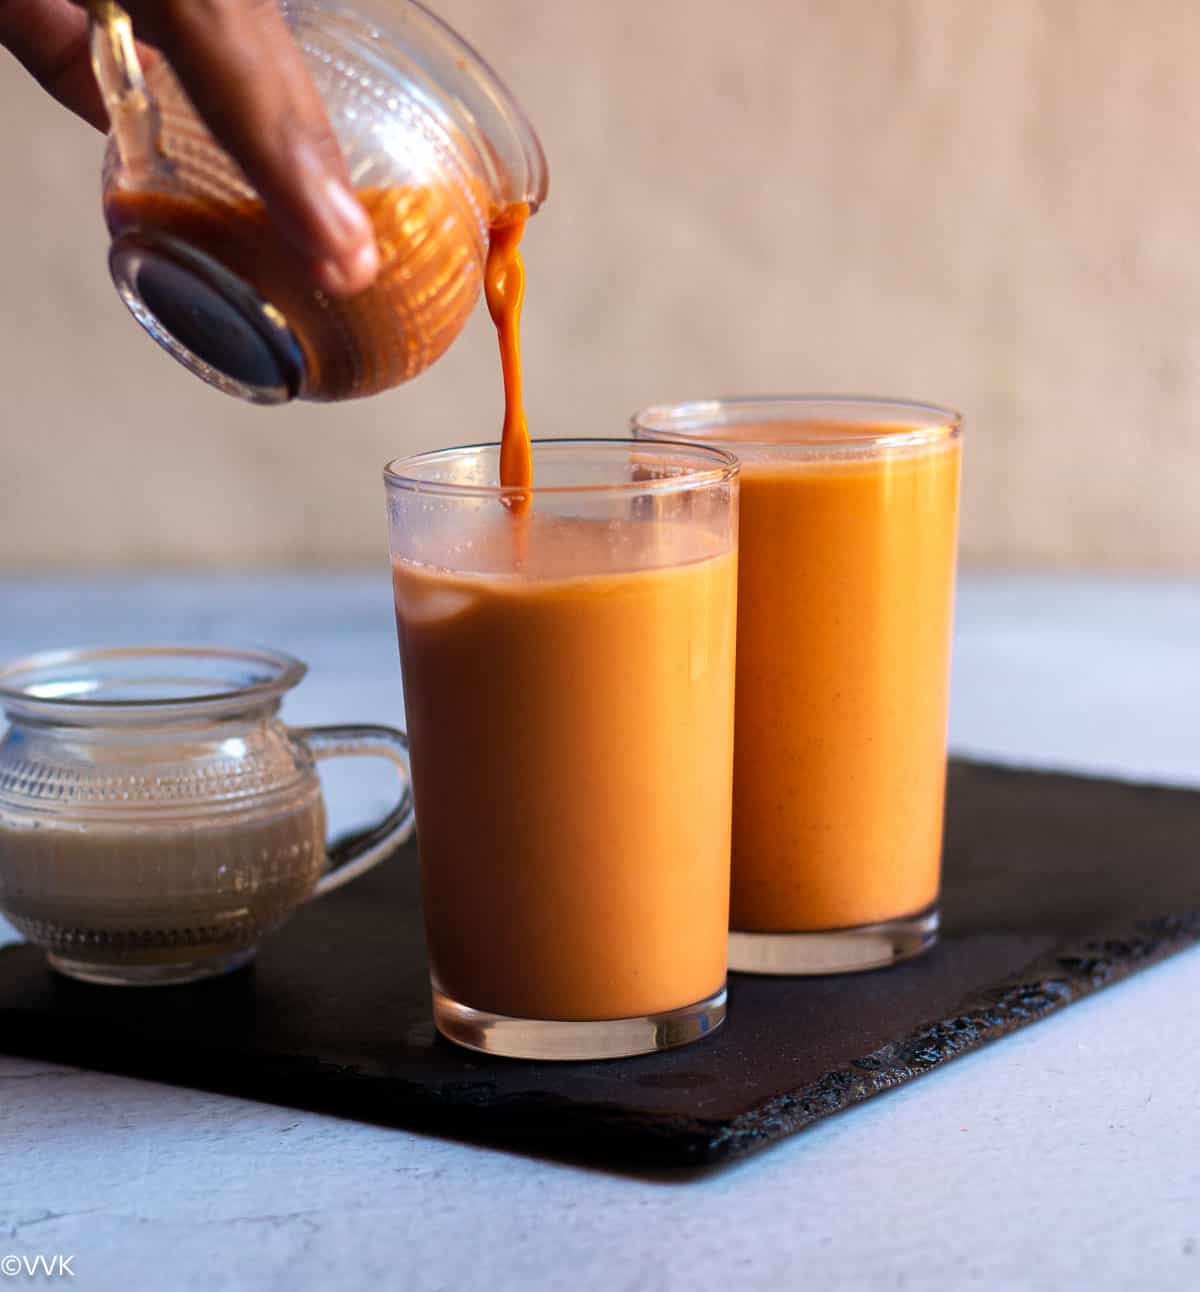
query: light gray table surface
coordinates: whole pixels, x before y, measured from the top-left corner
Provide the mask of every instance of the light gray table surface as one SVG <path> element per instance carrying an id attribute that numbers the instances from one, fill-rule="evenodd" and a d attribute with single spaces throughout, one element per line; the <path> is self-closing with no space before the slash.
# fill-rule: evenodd
<path id="1" fill-rule="evenodd" d="M 1193 951 L 914 1083 L 721 1172 L 615 1175 L 226 1097 L 0 1056 L 0 1287 L 27 1282 L 6 1272 L 5 1256 L 71 1256 L 72 1284 L 87 1289 L 401 1289 L 405 1292 L 569 1288 L 576 1292 L 670 1289 L 1188 1289 L 1200 1286 L 1200 952 Z M 1200 785 L 1200 584 L 1181 581 L 967 572 L 959 600 L 951 738 L 955 750 L 1008 761 Z M 56 645 L 164 640 L 267 642 L 308 659 L 312 672 L 284 709 L 293 721 L 403 721 L 386 570 L 357 574 L 0 579 L 0 657 Z M 388 783 L 351 775 L 330 784 L 333 811 L 349 821 L 383 802 Z"/>

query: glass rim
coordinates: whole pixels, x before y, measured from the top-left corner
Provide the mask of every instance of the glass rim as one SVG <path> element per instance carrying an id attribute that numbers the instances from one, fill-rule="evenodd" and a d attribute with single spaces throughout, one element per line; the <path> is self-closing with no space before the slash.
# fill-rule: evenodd
<path id="1" fill-rule="evenodd" d="M 418 69 L 422 111 L 431 113 L 444 130 L 450 123 L 470 145 L 501 207 L 524 201 L 534 214 L 546 200 L 549 184 L 548 166 L 542 143 L 525 110 L 496 69 L 463 34 L 421 0 L 362 0 L 351 15 L 374 26 L 374 40 L 393 47 Z M 453 87 L 454 94 L 443 97 L 446 88 L 433 77 L 435 92 L 431 99 L 427 94 L 431 58 L 450 59 L 461 82 Z M 518 171 L 508 164 L 519 158 Z"/>
<path id="2" fill-rule="evenodd" d="M 954 408 L 924 401 L 880 396 L 812 393 L 715 397 L 708 399 L 651 404 L 640 409 L 630 417 L 631 431 L 643 433 L 657 443 L 696 435 L 705 446 L 723 444 L 786 448 L 798 454 L 821 454 L 836 450 L 862 451 L 909 447 L 955 440 L 962 434 L 963 415 Z M 721 435 L 725 428 L 796 420 L 820 407 L 830 411 L 834 421 L 840 412 L 846 415 L 845 427 L 853 433 L 801 441 L 767 435 L 759 439 Z M 856 419 L 849 414 L 858 412 L 864 420 L 887 412 L 910 416 L 920 424 L 899 430 L 852 432 Z"/>
<path id="3" fill-rule="evenodd" d="M 268 648 L 175 644 L 159 645 L 83 647 L 38 651 L 0 665 L 0 705 L 6 712 L 42 718 L 91 715 L 112 717 L 145 714 L 175 714 L 196 709 L 240 708 L 277 697 L 298 684 L 307 673 L 307 664 L 291 655 Z M 274 675 L 247 684 L 159 698 L 108 699 L 87 693 L 97 685 L 85 675 L 89 665 L 96 666 L 115 661 L 178 661 L 187 660 L 240 661 L 271 669 Z M 79 667 L 79 679 L 45 678 L 39 686 L 38 676 L 61 671 L 74 665 Z"/>
<path id="4" fill-rule="evenodd" d="M 727 483 L 739 476 L 740 462 L 734 454 L 720 447 L 663 437 L 654 439 L 654 448 L 670 448 L 710 464 L 675 476 L 645 480 L 617 480 L 594 484 L 549 485 L 511 486 L 441 481 L 406 474 L 403 468 L 449 460 L 483 451 L 499 452 L 499 442 L 487 442 L 427 451 L 390 460 L 383 468 L 384 482 L 390 488 L 446 496 L 498 499 L 593 494 L 603 495 L 682 491 Z M 648 441 L 632 438 L 604 437 L 596 438 L 565 437 L 532 439 L 531 443 L 535 456 L 538 448 L 561 448 L 622 449 L 628 452 L 646 453 Z"/>
<path id="5" fill-rule="evenodd" d="M 548 165 L 541 141 L 524 109 L 488 60 L 444 18 L 420 0 L 407 0 L 409 7 L 419 12 L 421 16 L 455 52 L 457 61 L 464 71 L 469 68 L 484 91 L 487 102 L 520 151 L 526 170 L 523 183 L 516 191 L 500 193 L 506 203 L 525 201 L 534 215 L 546 199 L 549 185 Z M 493 141 L 468 104 L 458 103 L 462 122 L 472 135 L 484 165 L 494 173 L 488 176 L 500 191 L 504 186 L 495 159 L 491 154 Z"/>

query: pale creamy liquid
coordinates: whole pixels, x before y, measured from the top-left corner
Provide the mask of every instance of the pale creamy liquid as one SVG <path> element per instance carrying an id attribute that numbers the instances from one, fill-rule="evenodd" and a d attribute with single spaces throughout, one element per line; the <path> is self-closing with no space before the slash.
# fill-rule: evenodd
<path id="1" fill-rule="evenodd" d="M 516 1017 L 587 1020 L 636 1016 L 689 1005 L 719 990 L 726 973 L 736 558 L 701 531 L 637 520 L 615 525 L 524 516 L 519 540 L 513 520 L 498 507 L 495 525 L 469 536 L 479 573 L 461 574 L 407 561 L 394 562 L 394 586 L 413 768 L 426 922 L 433 977 L 440 990 L 470 1007 Z"/>
<path id="2" fill-rule="evenodd" d="M 935 900 L 939 886 L 949 671 L 960 457 L 958 442 L 948 439 L 931 447 L 854 460 L 760 461 L 747 452 L 741 473 L 733 855 L 731 925 L 742 931 L 820 930 L 868 924 L 918 912 Z M 829 426 L 787 428 L 794 443 L 830 438 Z M 741 429 L 743 439 L 782 437 L 775 427 Z M 909 428 L 876 427 L 880 434 Z"/>
<path id="3" fill-rule="evenodd" d="M 70 825 L 44 821 L 33 827 L 27 815 L 11 818 L 0 810 L 0 909 L 28 938 L 66 957 L 98 963 L 161 964 L 184 962 L 247 947 L 280 923 L 310 894 L 325 867 L 325 818 L 319 793 L 315 790 L 301 803 L 274 815 L 216 814 L 173 825 L 92 820 Z"/>

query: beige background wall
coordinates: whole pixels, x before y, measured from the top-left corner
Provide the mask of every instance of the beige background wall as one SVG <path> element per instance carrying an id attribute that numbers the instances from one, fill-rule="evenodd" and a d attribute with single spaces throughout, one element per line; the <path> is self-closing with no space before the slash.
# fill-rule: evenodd
<path id="1" fill-rule="evenodd" d="M 527 235 L 526 357 L 531 420 L 537 434 L 619 433 L 629 410 L 652 399 L 810 388 L 929 397 L 967 410 L 970 438 L 963 539 L 968 557 L 1006 562 L 1200 568 L 1200 16 L 1192 0 L 845 0 L 433 0 L 515 85 L 542 134 L 552 167 L 552 198 Z M 0 564 L 9 568 L 89 563 L 336 562 L 379 558 L 384 540 L 378 466 L 408 449 L 494 437 L 500 409 L 494 340 L 482 312 L 441 365 L 406 389 L 353 406 L 256 411 L 203 388 L 143 339 L 108 287 L 97 195 L 100 140 L 43 98 L 9 59 L 0 54 L 0 416 L 3 420 Z"/>

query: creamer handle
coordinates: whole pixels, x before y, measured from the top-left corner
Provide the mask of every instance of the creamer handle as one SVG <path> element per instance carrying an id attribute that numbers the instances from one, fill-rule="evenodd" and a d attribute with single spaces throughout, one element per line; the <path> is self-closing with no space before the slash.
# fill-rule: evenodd
<path id="1" fill-rule="evenodd" d="M 387 758 L 400 769 L 402 785 L 400 796 L 391 811 L 375 825 L 328 847 L 328 869 L 315 888 L 313 896 L 319 897 L 361 875 L 391 854 L 412 835 L 414 816 L 407 737 L 402 732 L 386 726 L 347 725 L 289 729 L 291 737 L 305 744 L 316 760 L 345 756 L 372 756 Z"/>
<path id="2" fill-rule="evenodd" d="M 88 0 L 90 54 L 93 71 L 109 117 L 111 131 L 129 179 L 136 185 L 164 161 L 161 146 L 161 118 L 158 106 L 148 89 L 138 55 L 130 17 L 115 0 Z"/>

